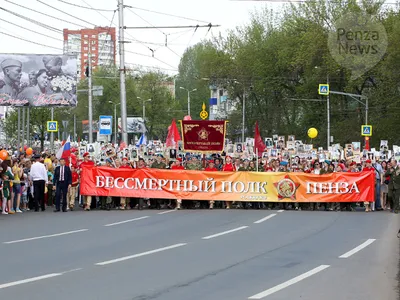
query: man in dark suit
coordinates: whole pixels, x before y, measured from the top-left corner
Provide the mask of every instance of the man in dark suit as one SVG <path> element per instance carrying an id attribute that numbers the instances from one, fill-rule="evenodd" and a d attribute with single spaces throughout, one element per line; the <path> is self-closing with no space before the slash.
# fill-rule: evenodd
<path id="1" fill-rule="evenodd" d="M 71 171 L 69 167 L 65 165 L 65 160 L 66 159 L 62 158 L 58 161 L 60 162 L 60 166 L 56 167 L 53 179 L 53 187 L 56 191 L 56 208 L 54 212 L 60 212 L 60 199 L 62 194 L 62 211 L 65 212 L 67 211 L 67 196 L 68 190 L 71 186 L 72 182 L 72 176 Z"/>

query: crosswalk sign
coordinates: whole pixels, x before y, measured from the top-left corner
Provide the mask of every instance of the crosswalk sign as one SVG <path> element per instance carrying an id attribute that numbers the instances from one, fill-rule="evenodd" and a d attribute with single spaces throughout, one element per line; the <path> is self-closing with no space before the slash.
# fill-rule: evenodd
<path id="1" fill-rule="evenodd" d="M 362 125 L 361 128 L 361 135 L 364 136 L 372 136 L 372 126 L 370 125 Z"/>
<path id="2" fill-rule="evenodd" d="M 47 131 L 50 132 L 57 132 L 58 130 L 58 122 L 56 121 L 47 121 Z"/>
<path id="3" fill-rule="evenodd" d="M 329 95 L 329 84 L 319 84 L 319 88 L 318 91 L 319 95 Z"/>

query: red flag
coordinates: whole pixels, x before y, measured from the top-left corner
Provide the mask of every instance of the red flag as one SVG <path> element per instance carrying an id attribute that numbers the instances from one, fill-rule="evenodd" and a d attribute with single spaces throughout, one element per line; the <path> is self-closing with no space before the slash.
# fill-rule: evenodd
<path id="1" fill-rule="evenodd" d="M 178 142 L 179 141 L 181 140 L 178 129 L 176 124 L 175 119 L 173 119 L 171 125 L 168 129 L 168 133 L 166 141 L 166 147 L 169 148 L 177 148 Z"/>
<path id="2" fill-rule="evenodd" d="M 365 137 L 365 150 L 368 150 L 369 152 L 370 148 L 369 141 L 369 137 Z"/>
<path id="3" fill-rule="evenodd" d="M 264 143 L 260 134 L 258 125 L 258 121 L 256 121 L 255 128 L 255 132 L 254 143 L 255 149 L 258 149 L 258 157 L 261 157 L 266 147 L 265 143 Z"/>

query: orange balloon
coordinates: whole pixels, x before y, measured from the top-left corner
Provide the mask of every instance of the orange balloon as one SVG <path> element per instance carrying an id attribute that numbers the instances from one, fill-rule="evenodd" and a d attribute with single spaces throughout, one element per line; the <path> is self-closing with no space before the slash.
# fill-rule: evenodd
<path id="1" fill-rule="evenodd" d="M 1 150 L 0 153 L 0 159 L 2 160 L 6 160 L 8 157 L 8 152 L 5 150 Z"/>
<path id="2" fill-rule="evenodd" d="M 20 152 L 22 152 L 22 147 L 20 147 Z"/>
<path id="3" fill-rule="evenodd" d="M 31 148 L 27 148 L 26 151 L 27 156 L 28 155 L 32 155 L 33 151 L 33 149 Z"/>

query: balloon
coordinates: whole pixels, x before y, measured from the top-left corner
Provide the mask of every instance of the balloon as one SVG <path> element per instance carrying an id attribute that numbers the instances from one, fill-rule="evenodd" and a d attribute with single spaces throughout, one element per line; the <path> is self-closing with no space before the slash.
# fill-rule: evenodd
<path id="1" fill-rule="evenodd" d="M 24 148 L 25 151 L 28 147 L 27 145 L 24 145 L 23 149 Z"/>
<path id="2" fill-rule="evenodd" d="M 317 137 L 318 135 L 318 130 L 315 128 L 311 128 L 309 129 L 307 135 L 308 133 L 309 138 L 313 139 Z"/>
<path id="3" fill-rule="evenodd" d="M 22 152 L 23 151 L 21 146 L 20 148 L 20 152 Z"/>
<path id="4" fill-rule="evenodd" d="M 0 159 L 2 160 L 6 160 L 8 157 L 8 152 L 5 150 L 1 150 L 0 153 Z"/>
<path id="5" fill-rule="evenodd" d="M 192 120 L 191 116 L 190 115 L 186 115 L 185 117 L 184 115 L 184 120 Z"/>
<path id="6" fill-rule="evenodd" d="M 28 155 L 32 155 L 33 151 L 33 149 L 31 148 L 27 148 L 26 151 L 27 156 Z"/>

